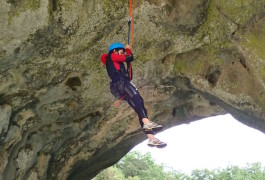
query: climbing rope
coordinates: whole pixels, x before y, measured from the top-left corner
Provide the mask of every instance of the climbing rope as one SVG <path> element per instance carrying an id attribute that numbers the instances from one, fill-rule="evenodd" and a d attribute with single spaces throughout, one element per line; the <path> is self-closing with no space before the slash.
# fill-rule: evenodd
<path id="1" fill-rule="evenodd" d="M 130 43 L 131 49 L 132 52 L 133 38 L 133 32 L 134 16 L 134 0 L 130 0 L 129 12 L 128 27 L 128 46 Z M 132 67 L 131 63 L 127 63 L 127 69 L 130 80 L 132 79 Z M 123 99 L 127 96 L 125 95 L 121 97 L 118 101 L 113 104 L 114 107 L 117 108 L 118 108 L 118 107 Z"/>
<path id="2" fill-rule="evenodd" d="M 135 2 L 134 0 L 130 0 L 129 12 L 128 27 L 128 44 L 130 44 L 131 48 L 132 51 L 133 43 L 133 33 L 134 17 L 134 2 Z M 130 80 L 132 79 L 132 67 L 131 63 L 127 63 L 127 68 Z M 130 35 L 130 31 L 131 33 L 131 38 Z"/>

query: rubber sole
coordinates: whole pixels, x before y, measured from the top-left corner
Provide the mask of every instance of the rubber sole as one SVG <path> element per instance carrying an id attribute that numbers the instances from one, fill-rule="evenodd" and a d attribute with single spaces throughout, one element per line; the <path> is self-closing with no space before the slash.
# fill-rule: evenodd
<path id="1" fill-rule="evenodd" d="M 163 148 L 167 146 L 167 144 L 163 144 L 159 145 L 148 144 L 149 147 L 152 147 Z"/>
<path id="2" fill-rule="evenodd" d="M 156 128 L 148 129 L 144 129 L 145 132 L 151 132 L 149 131 L 157 132 L 163 129 L 163 127 L 158 127 Z"/>

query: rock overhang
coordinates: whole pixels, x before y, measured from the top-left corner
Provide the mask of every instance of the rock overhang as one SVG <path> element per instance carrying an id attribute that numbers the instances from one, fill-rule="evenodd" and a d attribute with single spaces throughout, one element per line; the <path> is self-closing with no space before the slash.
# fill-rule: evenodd
<path id="1" fill-rule="evenodd" d="M 146 138 L 141 130 L 135 113 L 124 103 L 116 110 L 112 105 L 115 101 L 109 91 L 107 76 L 104 67 L 100 63 L 100 55 L 107 51 L 108 44 L 115 41 L 126 40 L 128 3 L 124 1 L 79 1 L 71 2 L 67 0 L 34 2 L 28 1 L 1 1 L 1 13 L 0 62 L 0 80 L 1 148 L 0 179 L 13 178 L 68 179 L 91 178 L 101 170 L 115 163 L 135 145 Z M 264 59 L 263 44 L 265 24 L 264 17 L 265 1 L 237 1 L 225 2 L 201 0 L 196 1 L 170 0 L 136 1 L 133 52 L 136 60 L 134 64 L 135 83 L 144 99 L 151 120 L 164 124 L 165 129 L 170 127 L 215 115 L 230 113 L 239 121 L 265 133 L 264 102 Z"/>

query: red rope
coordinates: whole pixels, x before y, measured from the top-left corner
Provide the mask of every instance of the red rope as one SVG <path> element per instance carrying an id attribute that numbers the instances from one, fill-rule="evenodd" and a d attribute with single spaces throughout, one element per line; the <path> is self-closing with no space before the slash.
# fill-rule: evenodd
<path id="1" fill-rule="evenodd" d="M 135 2 L 134 0 L 130 0 L 129 14 L 129 18 L 133 19 L 132 20 L 131 35 L 131 50 L 132 52 L 133 38 L 133 32 L 134 16 L 134 3 L 135 5 L 134 1 Z M 117 107 L 121 104 L 122 100 L 127 96 L 125 95 L 123 96 L 117 101 L 112 105 L 116 108 L 119 108 Z M 130 62 L 129 71 L 129 78 L 132 79 L 131 75 L 131 71 L 132 67 Z"/>
<path id="2" fill-rule="evenodd" d="M 126 96 L 125 94 L 124 96 L 123 96 L 117 101 L 112 105 L 116 108 L 118 108 L 122 101 Z"/>
<path id="3" fill-rule="evenodd" d="M 130 0 L 129 13 L 129 17 L 131 17 L 131 12 L 132 0 Z"/>

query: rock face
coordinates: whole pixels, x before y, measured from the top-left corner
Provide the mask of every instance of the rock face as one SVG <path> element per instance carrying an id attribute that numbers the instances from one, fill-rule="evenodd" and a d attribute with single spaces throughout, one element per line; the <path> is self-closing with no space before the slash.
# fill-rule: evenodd
<path id="1" fill-rule="evenodd" d="M 146 138 L 140 128 L 136 113 L 124 102 L 118 109 L 113 106 L 115 100 L 109 92 L 109 82 L 105 68 L 100 61 L 100 55 L 107 52 L 109 44 L 116 41 L 126 43 L 128 27 L 127 23 L 129 2 L 121 0 L 57 0 L 0 0 L 0 152 L 0 179 L 91 179 L 101 170 L 115 163 L 121 158 L 135 145 Z M 265 0 L 228 1 L 208 0 L 136 0 L 135 9 L 133 52 L 135 57 L 133 82 L 138 88 L 145 101 L 150 119 L 161 124 L 166 128 L 216 115 L 230 113 L 239 121 L 265 133 L 265 52 Z"/>

